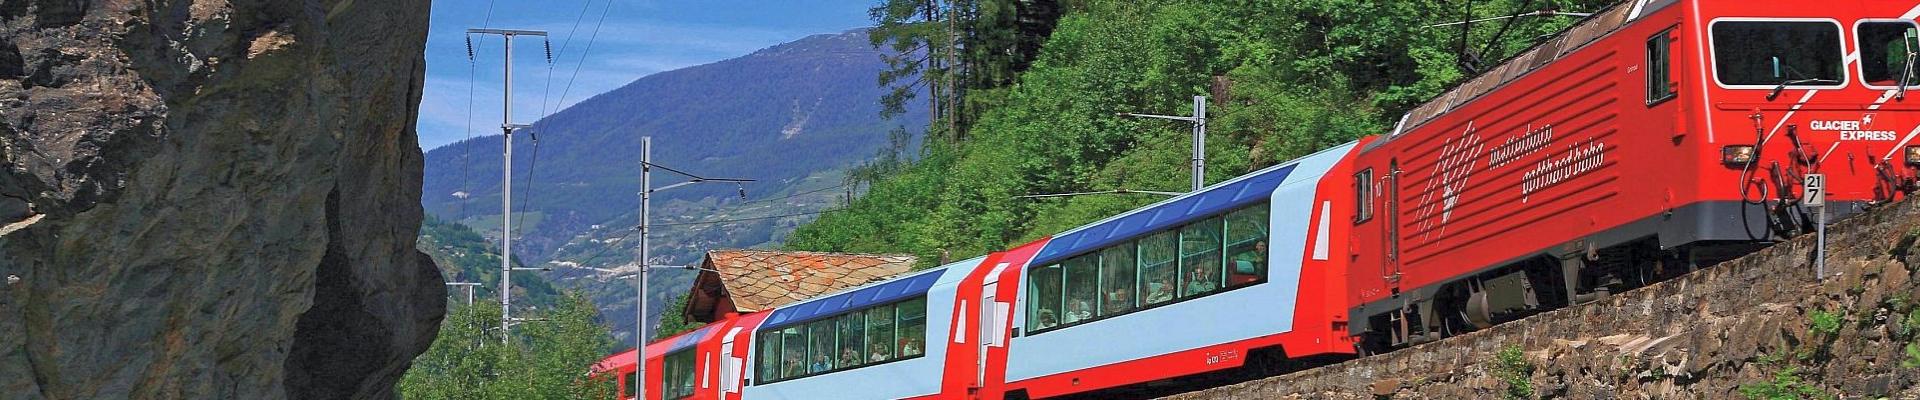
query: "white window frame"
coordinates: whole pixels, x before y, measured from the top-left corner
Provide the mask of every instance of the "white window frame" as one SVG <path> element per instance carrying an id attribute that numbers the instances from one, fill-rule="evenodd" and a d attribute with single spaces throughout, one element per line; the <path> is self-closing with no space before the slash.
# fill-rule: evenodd
<path id="1" fill-rule="evenodd" d="M 1851 36 L 1845 30 L 1845 26 L 1839 20 L 1832 18 L 1774 18 L 1752 17 L 1720 17 L 1710 21 L 1706 34 L 1709 45 L 1706 54 L 1710 61 L 1709 69 L 1715 85 L 1724 89 L 1747 90 L 1773 90 L 1778 85 L 1730 85 L 1723 82 L 1718 74 L 1717 45 L 1713 29 L 1722 22 L 1829 22 L 1839 34 L 1840 46 L 1837 50 L 1843 63 L 1842 74 L 1837 84 L 1824 86 L 1792 85 L 1786 88 L 1803 90 L 1812 89 L 1826 90 L 1846 88 L 1854 78 L 1852 73 L 1854 69 L 1846 67 L 1847 45 Z"/>
<path id="2" fill-rule="evenodd" d="M 1864 54 L 1858 54 L 1864 46 L 1858 36 L 1859 28 L 1866 23 L 1906 23 L 1920 30 L 1920 24 L 1915 21 L 1895 18 L 1864 18 L 1855 21 L 1849 32 L 1852 36 L 1853 53 L 1857 54 L 1853 67 L 1849 72 L 1857 72 L 1862 86 L 1869 89 L 1878 90 L 1897 90 L 1899 86 L 1881 86 L 1873 85 L 1864 80 L 1865 76 L 1864 67 Z M 1911 82 L 1909 84 L 1920 85 L 1920 82 Z"/>

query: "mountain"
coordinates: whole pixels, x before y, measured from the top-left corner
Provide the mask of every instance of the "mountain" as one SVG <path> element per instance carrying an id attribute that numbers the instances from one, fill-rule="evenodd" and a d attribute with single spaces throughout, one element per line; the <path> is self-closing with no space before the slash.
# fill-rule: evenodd
<path id="1" fill-rule="evenodd" d="M 545 275 L 558 286 L 587 292 L 602 308 L 604 318 L 623 336 L 632 330 L 633 279 L 616 277 L 619 271 L 632 272 L 641 136 L 652 136 L 654 164 L 709 177 L 756 178 L 745 185 L 703 184 L 656 192 L 650 216 L 657 226 L 651 238 L 655 264 L 694 264 L 707 248 L 776 247 L 793 228 L 845 200 L 842 175 L 889 144 L 889 132 L 900 127 L 918 128 L 927 125 L 926 109 L 913 107 L 895 119 L 880 118 L 878 75 L 886 66 L 862 30 L 815 35 L 732 59 L 650 75 L 557 112 L 515 134 L 515 257 L 522 262 L 556 268 Z M 472 227 L 491 240 L 498 240 L 502 135 L 461 141 L 427 152 L 423 205 L 430 215 Z M 656 273 L 651 298 L 672 300 L 671 290 L 684 290 L 689 274 Z M 687 178 L 655 169 L 655 188 L 683 181 Z"/>
<path id="2" fill-rule="evenodd" d="M 898 126 L 917 127 L 926 125 L 925 109 L 891 120 L 880 119 L 877 100 L 884 92 L 875 82 L 884 65 L 879 52 L 870 46 L 864 29 L 834 34 L 815 35 L 728 60 L 650 75 L 579 103 L 534 123 L 532 128 L 515 135 L 516 191 L 518 210 L 527 213 L 523 241 L 516 244 L 516 253 L 540 262 L 554 248 L 590 227 L 634 210 L 638 183 L 639 136 L 653 136 L 655 164 L 714 177 L 745 177 L 759 180 L 744 187 L 750 195 L 779 192 L 816 173 L 843 169 L 865 159 L 887 143 L 887 130 Z M 447 145 L 427 152 L 423 203 L 428 213 L 452 222 L 498 218 L 502 136 L 492 135 Z M 697 185 L 660 193 L 656 201 L 716 199 L 738 196 L 733 185 Z M 656 187 L 684 180 L 667 172 L 655 175 Z"/>

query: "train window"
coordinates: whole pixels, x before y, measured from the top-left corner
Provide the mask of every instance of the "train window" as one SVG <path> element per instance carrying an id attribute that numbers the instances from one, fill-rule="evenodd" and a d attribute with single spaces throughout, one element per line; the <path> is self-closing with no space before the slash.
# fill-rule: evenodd
<path id="1" fill-rule="evenodd" d="M 1122 245 L 1105 249 L 1099 252 L 1100 282 L 1103 293 L 1100 300 L 1100 315 L 1104 316 L 1122 314 L 1132 310 L 1136 305 L 1135 289 L 1138 272 L 1132 246 Z"/>
<path id="2" fill-rule="evenodd" d="M 1061 317 L 1061 324 L 1071 324 L 1092 318 L 1097 301 L 1098 259 L 1094 254 L 1073 257 L 1063 262 L 1065 277 L 1065 288 L 1066 300 L 1063 306 L 1065 310 Z"/>
<path id="3" fill-rule="evenodd" d="M 776 332 L 764 332 L 758 335 L 759 345 L 756 369 L 759 381 L 764 382 L 780 380 L 780 347 L 781 341 Z"/>
<path id="4" fill-rule="evenodd" d="M 1268 213 L 1267 207 L 1262 204 L 1231 212 L 1226 218 L 1226 250 L 1228 265 L 1227 282 L 1228 286 L 1241 286 L 1261 282 L 1266 277 L 1267 258 L 1267 235 Z"/>
<path id="5" fill-rule="evenodd" d="M 1713 22 L 1711 29 L 1716 78 L 1723 85 L 1771 88 L 1781 85 L 1789 87 L 1822 87 L 1839 85 L 1843 82 L 1844 68 L 1840 30 L 1836 22 L 1824 21 L 1758 21 L 1734 20 Z"/>
<path id="6" fill-rule="evenodd" d="M 856 366 L 864 364 L 865 332 L 864 313 L 852 313 L 837 319 L 836 326 L 839 331 L 838 337 L 840 343 L 837 364 L 843 368 Z"/>
<path id="7" fill-rule="evenodd" d="M 1646 91 L 1646 105 L 1652 105 L 1673 98 L 1676 94 L 1672 87 L 1673 80 L 1670 74 L 1671 64 L 1670 56 L 1671 42 L 1671 29 L 1653 35 L 1647 42 L 1645 71 Z"/>
<path id="8" fill-rule="evenodd" d="M 898 326 L 899 358 L 905 358 L 918 356 L 924 353 L 926 324 L 926 298 L 919 298 L 914 300 L 898 303 L 897 311 L 898 319 Z"/>
<path id="9" fill-rule="evenodd" d="M 783 360 L 781 364 L 781 375 L 783 379 L 804 376 L 806 372 L 806 339 L 801 326 L 793 326 L 785 329 L 781 332 L 782 340 Z"/>
<path id="10" fill-rule="evenodd" d="M 639 387 L 637 386 L 640 382 L 637 376 L 637 371 L 624 374 L 623 383 L 621 390 L 621 398 L 631 398 L 637 395 L 639 391 Z"/>
<path id="11" fill-rule="evenodd" d="M 1901 84 L 1903 74 L 1907 77 L 1905 83 L 1909 85 L 1920 84 L 1920 75 L 1915 75 L 1915 69 L 1908 65 L 1914 61 L 1909 55 L 1920 51 L 1920 39 L 1915 36 L 1916 25 L 1909 21 L 1889 21 L 1864 21 L 1856 26 L 1856 38 L 1859 42 L 1862 79 L 1868 86 L 1891 87 Z"/>
<path id="12" fill-rule="evenodd" d="M 1181 229 L 1180 252 L 1181 256 L 1180 295 L 1184 297 L 1203 295 L 1218 289 L 1221 285 L 1224 278 L 1221 272 L 1221 247 L 1222 222 L 1220 218 L 1212 218 L 1188 225 Z"/>
<path id="13" fill-rule="evenodd" d="M 1176 278 L 1178 267 L 1175 261 L 1178 237 L 1176 231 L 1168 231 L 1142 238 L 1138 244 L 1138 255 L 1143 283 L 1143 305 L 1151 305 L 1165 303 L 1173 299 L 1176 291 Z"/>
<path id="14" fill-rule="evenodd" d="M 807 373 L 811 374 L 825 372 L 835 368 L 833 356 L 835 348 L 835 333 L 832 326 L 832 319 L 809 322 L 806 329 L 809 343 Z"/>
<path id="15" fill-rule="evenodd" d="M 1357 224 L 1371 219 L 1373 214 L 1371 182 L 1372 182 L 1372 171 L 1370 167 L 1362 170 L 1354 175 L 1355 210 L 1356 210 L 1354 221 Z"/>
<path id="16" fill-rule="evenodd" d="M 878 362 L 890 360 L 895 357 L 893 343 L 895 339 L 895 308 L 890 306 L 872 308 L 866 312 L 866 320 L 868 324 L 869 340 L 871 344 L 867 354 L 868 362 Z"/>
<path id="17" fill-rule="evenodd" d="M 662 370 L 663 383 L 660 396 L 665 399 L 678 399 L 692 396 L 694 390 L 695 370 L 694 359 L 695 351 L 688 349 L 669 354 L 663 357 Z"/>
<path id="18" fill-rule="evenodd" d="M 1029 276 L 1028 300 L 1030 309 L 1028 311 L 1028 331 L 1035 331 L 1050 328 L 1058 325 L 1061 312 L 1062 293 L 1061 288 L 1062 278 L 1061 265 L 1055 264 L 1034 269 Z"/>

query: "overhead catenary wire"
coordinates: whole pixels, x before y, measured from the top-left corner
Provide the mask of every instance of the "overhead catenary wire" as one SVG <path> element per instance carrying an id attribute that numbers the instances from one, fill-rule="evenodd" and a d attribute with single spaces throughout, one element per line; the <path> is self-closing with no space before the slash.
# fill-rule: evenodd
<path id="1" fill-rule="evenodd" d="M 477 63 L 473 46 L 472 33 L 464 35 L 470 67 L 469 69 L 467 113 L 466 118 L 465 137 L 461 143 L 463 151 L 462 160 L 460 193 L 464 195 L 459 197 L 459 211 L 456 218 L 466 218 L 466 206 L 473 190 L 469 185 L 468 177 L 472 162 L 473 132 L 472 127 L 473 105 L 475 97 L 474 81 L 477 80 Z M 489 0 L 483 19 L 482 28 L 490 28 L 491 14 L 494 7 L 494 2 Z"/>

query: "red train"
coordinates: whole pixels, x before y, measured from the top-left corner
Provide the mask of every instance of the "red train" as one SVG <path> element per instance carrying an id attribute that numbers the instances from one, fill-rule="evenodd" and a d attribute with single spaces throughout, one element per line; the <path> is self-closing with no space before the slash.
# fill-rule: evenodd
<path id="1" fill-rule="evenodd" d="M 1724 260 L 1811 229 L 1813 217 L 1802 201 L 1804 175 L 1824 174 L 1829 213 L 1837 216 L 1909 197 L 1920 181 L 1920 108 L 1905 95 L 1915 78 L 1920 2 L 1845 0 L 1820 3 L 1642 0 L 1617 5 L 1409 112 L 1391 133 L 1349 143 L 1009 250 L 730 320 L 649 345 L 648 397 L 675 399 L 856 398 L 1020 399 L 1085 394 L 1120 398 L 1167 383 L 1344 359 L 1472 331 L 1538 312 L 1594 300 Z M 607 359 L 596 370 L 623 375 L 635 369 L 631 352 Z"/>

